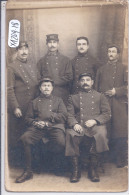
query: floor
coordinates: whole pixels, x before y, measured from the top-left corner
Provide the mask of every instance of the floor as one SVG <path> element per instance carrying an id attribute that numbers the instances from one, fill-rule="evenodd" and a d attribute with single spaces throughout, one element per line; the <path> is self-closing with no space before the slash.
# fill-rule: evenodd
<path id="1" fill-rule="evenodd" d="M 128 174 L 128 169 L 127 167 L 121 168 L 116 168 L 116 166 L 112 163 L 104 163 L 105 173 L 102 173 L 102 171 L 98 171 L 100 172 L 100 182 L 94 183 L 90 181 L 87 177 L 87 172 L 83 170 L 81 178 L 79 182 L 77 183 L 70 183 L 69 180 L 69 175 L 71 175 L 67 172 L 64 176 L 56 176 L 52 173 L 48 173 L 34 174 L 32 179 L 20 184 L 15 183 L 15 181 L 16 177 L 20 175 L 22 173 L 22 169 L 17 168 L 10 168 L 6 173 L 6 182 L 5 187 L 6 185 L 6 190 L 10 191 L 19 192 L 27 192 L 31 191 L 36 192 L 38 191 L 43 192 L 118 192 L 127 191 L 128 187 L 128 180 L 127 182 Z"/>

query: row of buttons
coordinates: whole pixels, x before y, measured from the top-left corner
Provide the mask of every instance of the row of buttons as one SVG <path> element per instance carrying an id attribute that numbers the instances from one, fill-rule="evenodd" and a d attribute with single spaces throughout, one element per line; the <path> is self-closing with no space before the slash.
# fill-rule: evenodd
<path id="1" fill-rule="evenodd" d="M 49 109 L 50 113 L 52 110 L 52 100 L 50 98 Z M 40 102 L 41 102 L 41 99 L 37 100 Z"/>
<path id="2" fill-rule="evenodd" d="M 78 93 L 80 94 L 80 107 L 81 121 L 81 125 L 83 122 L 83 115 L 84 117 L 83 110 L 84 110 L 83 105 L 82 98 L 83 100 L 82 93 Z M 93 101 L 94 96 L 92 94 L 91 98 L 92 96 L 92 103 L 94 106 L 94 99 Z M 93 105 L 91 109 L 94 110 L 94 109 Z"/>

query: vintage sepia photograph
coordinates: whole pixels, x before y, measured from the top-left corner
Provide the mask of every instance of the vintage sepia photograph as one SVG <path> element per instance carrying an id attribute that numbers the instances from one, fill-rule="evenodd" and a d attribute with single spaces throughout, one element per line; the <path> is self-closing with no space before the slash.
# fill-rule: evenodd
<path id="1" fill-rule="evenodd" d="M 9 0 L 6 4 L 6 76 L 5 80 L 6 86 L 6 105 L 5 154 L 5 190 L 9 192 L 124 192 L 128 190 L 128 116 L 127 114 L 128 108 L 128 3 L 124 0 L 36 0 L 25 0 L 21 1 Z"/>

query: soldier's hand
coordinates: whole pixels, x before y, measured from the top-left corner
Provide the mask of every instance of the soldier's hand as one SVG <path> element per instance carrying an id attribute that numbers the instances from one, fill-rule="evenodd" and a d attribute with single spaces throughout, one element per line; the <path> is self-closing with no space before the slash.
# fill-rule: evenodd
<path id="1" fill-rule="evenodd" d="M 38 128 L 42 129 L 43 127 L 44 129 L 45 123 L 44 121 L 43 121 L 38 121 L 36 124 Z"/>
<path id="2" fill-rule="evenodd" d="M 97 124 L 96 120 L 91 119 L 91 120 L 86 121 L 85 123 L 86 127 L 90 128 L 91 127 L 92 127 Z"/>
<path id="3" fill-rule="evenodd" d="M 113 90 L 109 90 L 105 92 L 105 96 L 106 95 L 110 97 L 114 96 L 116 93 L 115 88 L 111 89 Z"/>
<path id="4" fill-rule="evenodd" d="M 81 125 L 77 124 L 74 126 L 74 130 L 79 133 L 82 133 L 83 131 L 83 129 Z"/>
<path id="5" fill-rule="evenodd" d="M 22 111 L 18 108 L 17 107 L 14 111 L 15 116 L 18 118 L 22 117 Z"/>

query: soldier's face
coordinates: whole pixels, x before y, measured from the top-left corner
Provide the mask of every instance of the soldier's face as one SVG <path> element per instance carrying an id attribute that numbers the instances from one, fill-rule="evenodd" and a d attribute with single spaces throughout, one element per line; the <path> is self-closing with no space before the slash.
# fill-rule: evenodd
<path id="1" fill-rule="evenodd" d="M 108 57 L 110 61 L 114 61 L 114 60 L 118 59 L 119 53 L 118 55 L 117 48 L 115 47 L 111 47 L 113 48 L 109 48 L 108 51 Z"/>
<path id="2" fill-rule="evenodd" d="M 51 82 L 43 82 L 40 87 L 40 89 L 41 93 L 45 95 L 45 96 L 49 96 L 52 92 L 53 90 L 53 86 Z"/>
<path id="3" fill-rule="evenodd" d="M 86 40 L 84 39 L 80 39 L 79 41 L 78 39 L 76 46 L 77 44 L 77 49 L 79 53 L 83 53 L 82 54 L 87 52 L 89 48 L 89 45 L 88 45 Z"/>
<path id="4" fill-rule="evenodd" d="M 93 85 L 94 81 L 90 78 L 92 77 L 87 76 L 83 76 L 80 80 L 80 85 L 82 89 L 87 90 L 91 89 Z"/>
<path id="5" fill-rule="evenodd" d="M 29 52 L 28 47 L 24 46 L 20 48 L 17 50 L 17 57 L 22 60 L 27 60 L 28 54 Z"/>
<path id="6" fill-rule="evenodd" d="M 49 51 L 52 52 L 57 51 L 58 50 L 59 42 L 54 40 L 51 40 L 47 42 L 47 46 Z"/>

